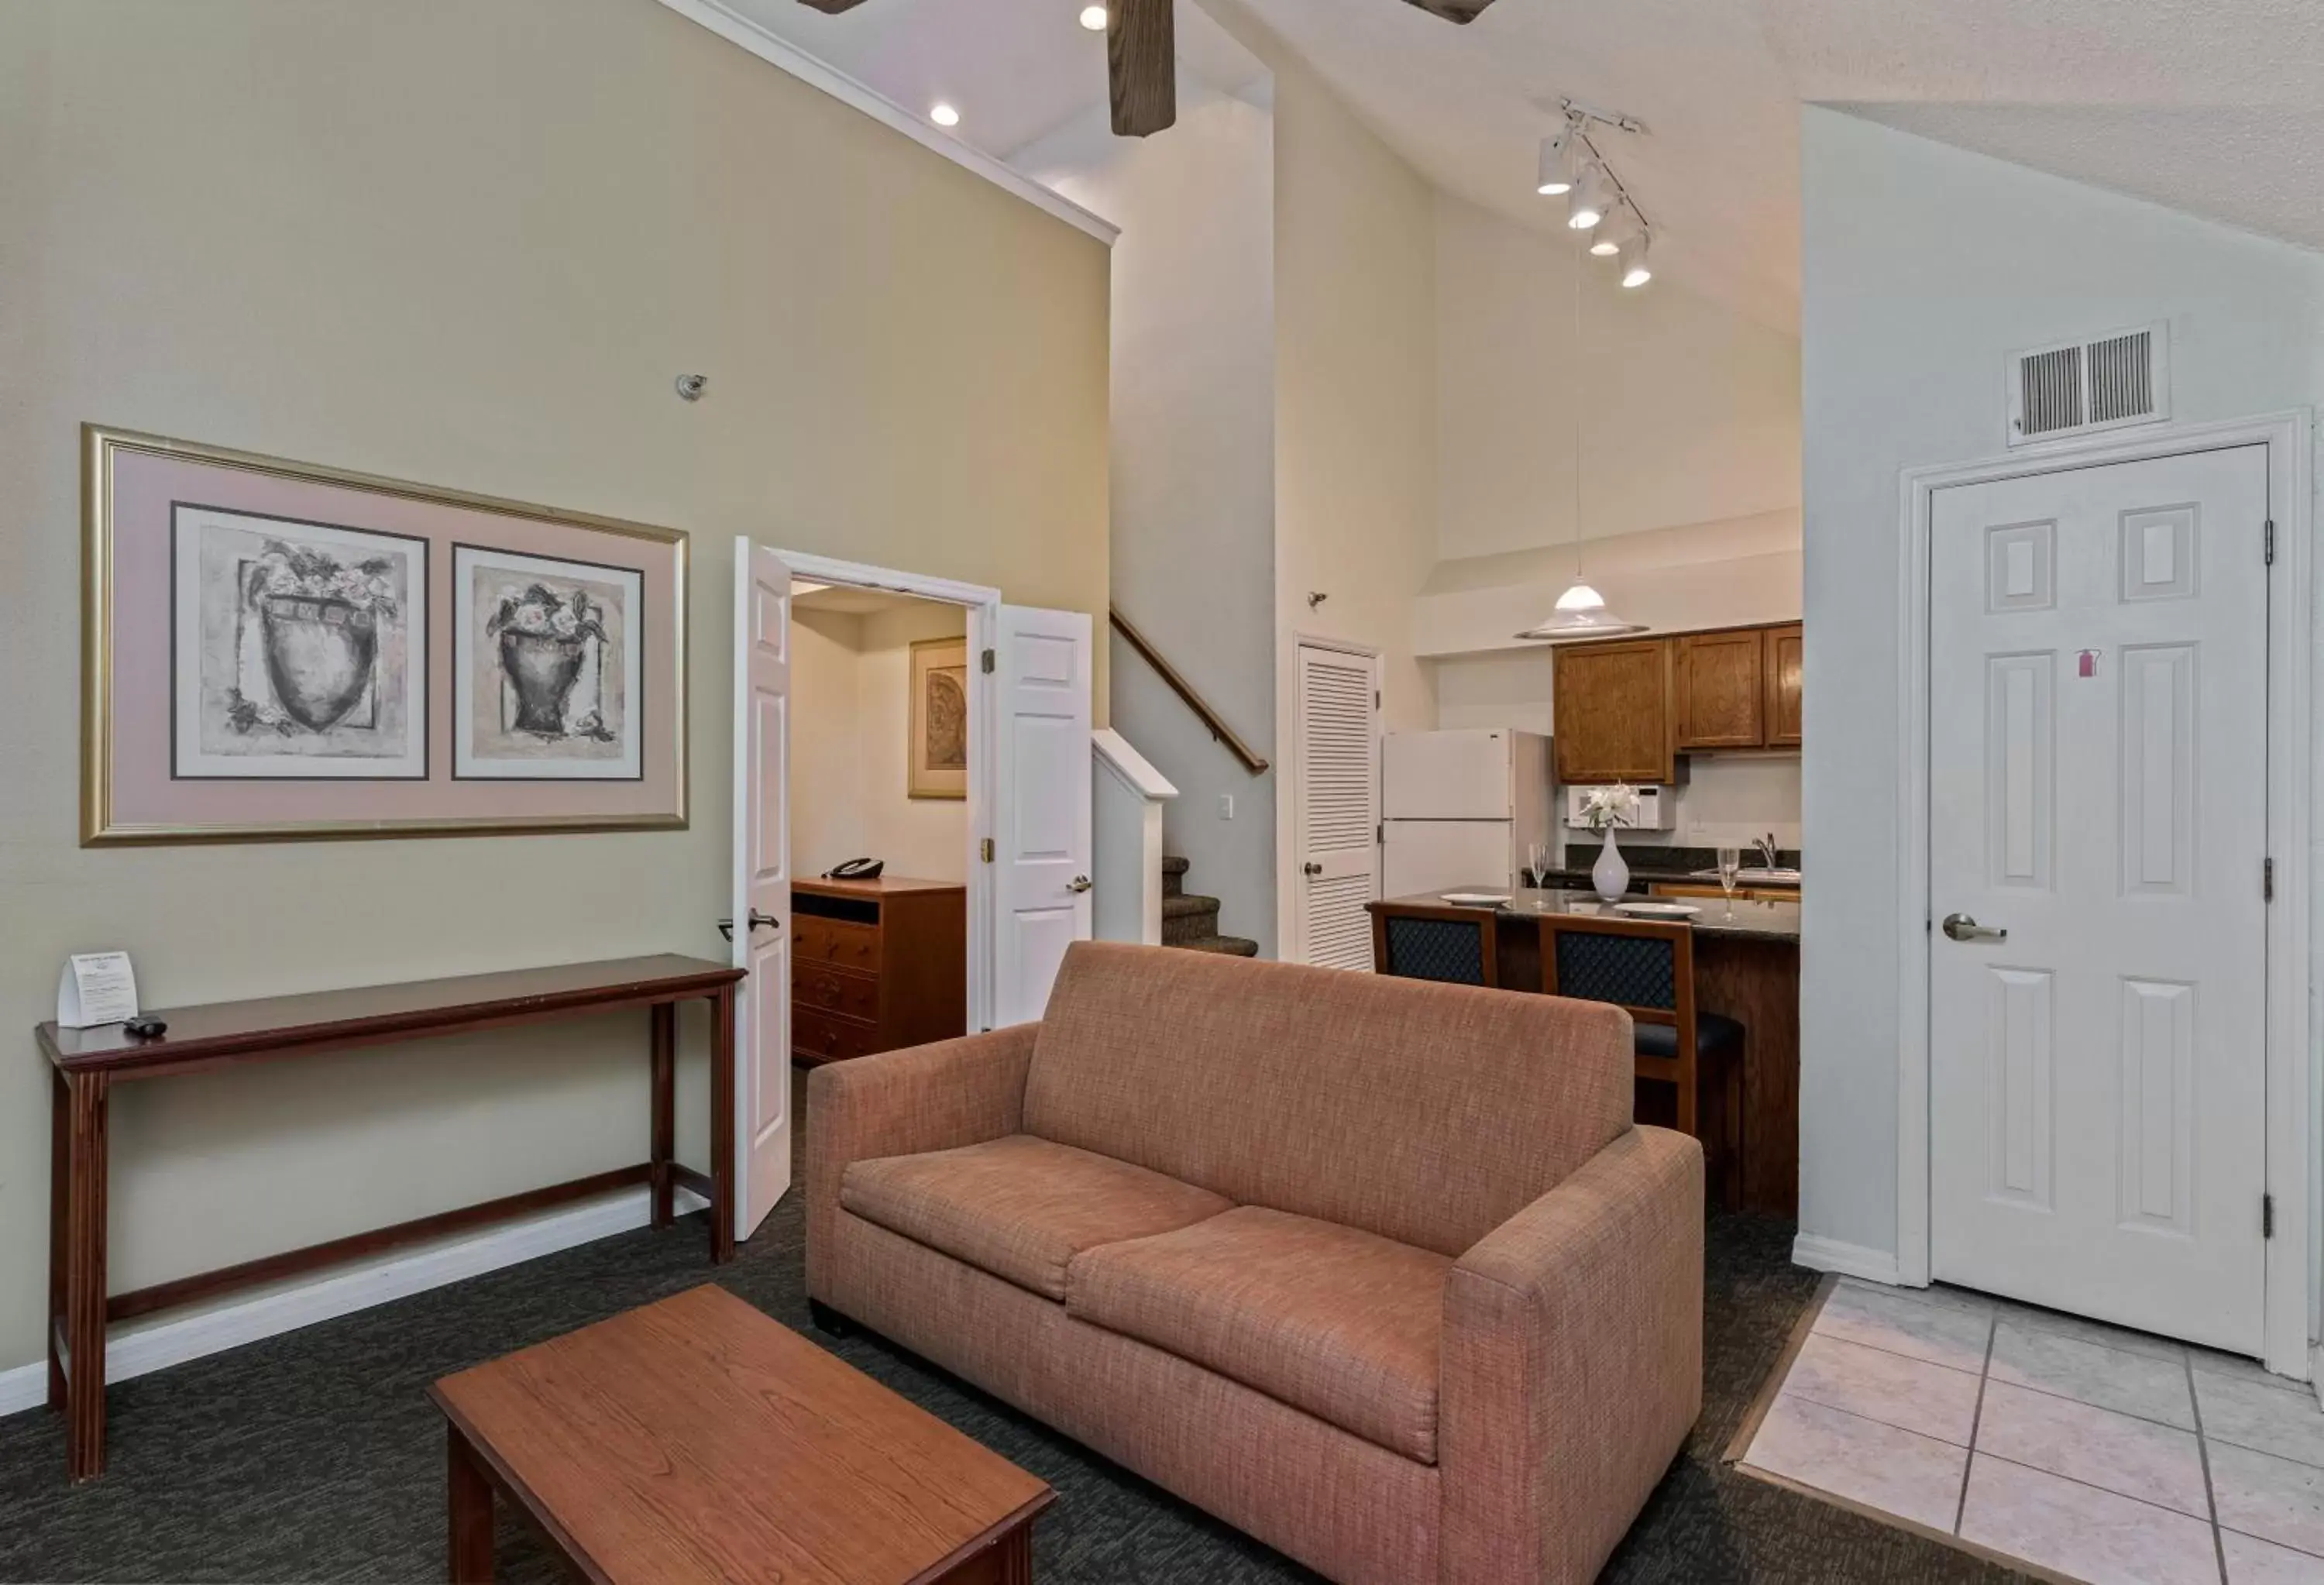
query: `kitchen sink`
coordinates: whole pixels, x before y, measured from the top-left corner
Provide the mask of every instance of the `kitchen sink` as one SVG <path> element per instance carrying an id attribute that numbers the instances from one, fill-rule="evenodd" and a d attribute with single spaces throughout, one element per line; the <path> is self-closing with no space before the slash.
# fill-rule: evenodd
<path id="1" fill-rule="evenodd" d="M 1784 886 L 1798 886 L 1802 884 L 1803 873 L 1799 869 L 1775 869 L 1756 867 L 1738 870 L 1736 883 L 1741 886 L 1763 885 Z M 1693 871 L 1694 878 L 1713 880 L 1719 880 L 1719 871 L 1715 869 Z"/>

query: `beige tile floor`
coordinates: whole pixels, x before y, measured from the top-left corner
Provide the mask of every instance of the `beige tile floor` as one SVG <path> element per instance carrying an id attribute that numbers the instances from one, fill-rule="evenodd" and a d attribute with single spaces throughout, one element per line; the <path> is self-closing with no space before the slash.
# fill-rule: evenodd
<path id="1" fill-rule="evenodd" d="M 2255 1362 L 1952 1289 L 1898 1290 L 1844 1279 L 1832 1289 L 1741 1462 L 1746 1466 L 1891 1514 L 2089 1585 L 2324 1585 L 2324 1413 L 2310 1387 L 2265 1374 Z"/>

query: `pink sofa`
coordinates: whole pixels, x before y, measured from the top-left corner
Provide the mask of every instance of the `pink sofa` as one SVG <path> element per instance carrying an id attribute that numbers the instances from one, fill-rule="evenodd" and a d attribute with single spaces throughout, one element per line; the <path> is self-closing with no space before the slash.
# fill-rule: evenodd
<path id="1" fill-rule="evenodd" d="M 1592 1579 L 1676 1453 L 1701 1409 L 1702 1156 L 1692 1138 L 1631 1123 L 1633 1055 L 1628 1015 L 1598 1004 L 1123 945 L 1083 944 L 1068 953 L 1044 1022 L 819 1068 L 809 1082 L 807 1281 L 813 1298 L 958 1374 L 1338 1581 L 1490 1585 Z"/>

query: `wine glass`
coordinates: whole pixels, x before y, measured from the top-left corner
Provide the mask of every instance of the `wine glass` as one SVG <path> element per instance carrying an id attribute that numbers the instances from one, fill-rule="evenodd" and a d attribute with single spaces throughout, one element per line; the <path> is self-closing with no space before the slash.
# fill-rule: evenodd
<path id="1" fill-rule="evenodd" d="M 1721 846 L 1717 851 L 1717 864 L 1720 881 L 1726 897 L 1726 918 L 1733 918 L 1733 896 L 1738 880 L 1741 864 L 1741 850 L 1735 846 Z"/>

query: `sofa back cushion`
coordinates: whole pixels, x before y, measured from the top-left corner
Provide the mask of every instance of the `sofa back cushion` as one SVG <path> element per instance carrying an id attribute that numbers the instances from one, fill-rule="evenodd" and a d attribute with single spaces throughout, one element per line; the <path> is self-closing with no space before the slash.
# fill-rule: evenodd
<path id="1" fill-rule="evenodd" d="M 1067 952 L 1038 1035 L 1024 1101 L 1027 1132 L 1166 1174 L 1235 1201 L 1333 1221 L 1453 1257 L 1551 1188 L 1631 1126 L 1634 1062 L 1628 1014 L 1601 1004 L 1116 944 L 1078 943 Z"/>

